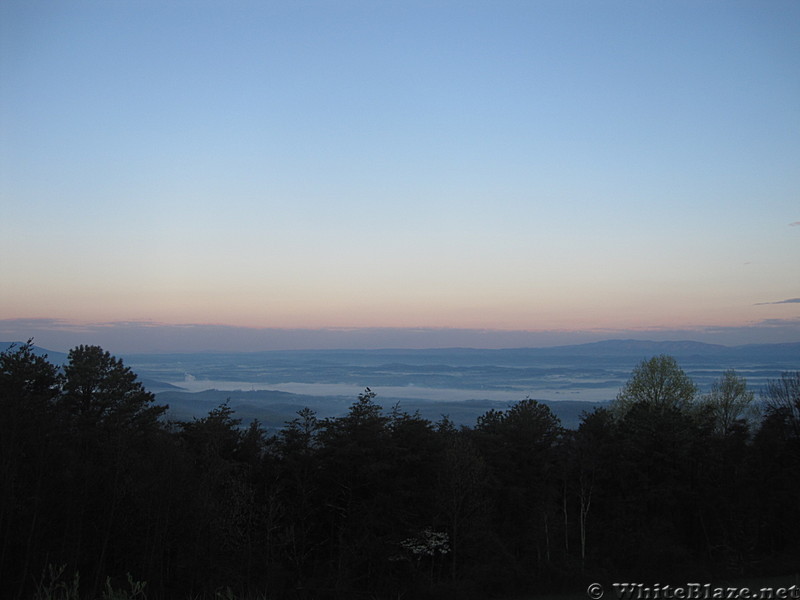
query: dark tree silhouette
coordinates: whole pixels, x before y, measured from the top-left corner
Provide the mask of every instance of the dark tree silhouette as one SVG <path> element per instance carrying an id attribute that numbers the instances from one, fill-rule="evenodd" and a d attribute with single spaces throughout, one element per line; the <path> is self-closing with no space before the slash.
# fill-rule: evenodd
<path id="1" fill-rule="evenodd" d="M 49 546 L 49 530 L 53 515 L 48 509 L 49 503 L 55 501 L 53 484 L 58 478 L 63 464 L 60 450 L 59 421 L 55 409 L 61 381 L 57 368 L 46 360 L 46 356 L 36 356 L 30 339 L 27 343 L 0 353 L 0 573 L 4 589 L 13 597 L 22 597 L 24 587 L 33 573 L 40 569 L 39 559 Z"/>
<path id="2" fill-rule="evenodd" d="M 164 410 L 122 362 L 96 346 L 75 347 L 61 372 L 26 343 L 0 354 L 0 579 L 7 597 L 32 598 L 41 573 L 64 577 L 49 587 L 75 582 L 82 598 L 94 600 L 110 585 L 124 588 L 128 575 L 147 582 L 148 599 L 261 596 L 267 589 L 269 599 L 374 597 L 457 598 L 516 597 L 552 589 L 576 590 L 591 581 L 636 580 L 687 580 L 791 573 L 800 561 L 796 540 L 800 537 L 800 374 L 786 373 L 763 390 L 764 419 L 759 420 L 743 379 L 728 371 L 698 403 L 695 385 L 671 357 L 656 357 L 640 362 L 612 405 L 584 415 L 577 430 L 567 432 L 546 406 L 530 398 L 482 415 L 472 427 L 457 428 L 446 418 L 435 424 L 398 406 L 386 412 L 368 387 L 343 416 L 320 419 L 308 408 L 268 438 L 258 421 L 244 424 L 227 403 L 192 421 L 167 423 Z"/>

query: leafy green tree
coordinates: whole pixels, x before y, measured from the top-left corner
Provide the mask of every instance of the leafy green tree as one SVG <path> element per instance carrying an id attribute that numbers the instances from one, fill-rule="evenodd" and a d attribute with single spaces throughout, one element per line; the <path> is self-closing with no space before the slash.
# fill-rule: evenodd
<path id="1" fill-rule="evenodd" d="M 800 438 L 800 371 L 784 372 L 779 379 L 769 381 L 762 395 L 766 411 L 775 418 L 782 419 L 793 437 Z"/>
<path id="2" fill-rule="evenodd" d="M 718 435 L 725 437 L 733 433 L 736 428 L 749 428 L 750 424 L 756 421 L 759 415 L 758 407 L 754 404 L 754 393 L 748 390 L 746 379 L 737 375 L 734 369 L 729 369 L 721 377 L 713 382 L 710 392 L 702 397 L 701 404 L 709 412 L 714 424 L 714 432 Z"/>
<path id="3" fill-rule="evenodd" d="M 658 411 L 664 412 L 673 409 L 684 411 L 691 407 L 697 393 L 697 387 L 679 366 L 674 358 L 666 355 L 660 355 L 642 361 L 634 370 L 629 380 L 618 394 L 611 407 L 612 412 L 619 418 L 623 416 L 634 406 L 638 404 L 647 405 Z"/>
<path id="4" fill-rule="evenodd" d="M 686 566 L 702 544 L 696 539 L 703 523 L 697 523 L 698 499 L 702 496 L 700 475 L 707 462 L 710 419 L 704 417 L 695 402 L 697 388 L 672 357 L 662 355 L 641 361 L 608 410 L 584 420 L 578 439 L 590 446 L 589 454 L 582 452 L 586 466 L 581 469 L 584 479 L 581 517 L 588 517 L 587 508 L 591 509 L 596 528 L 594 549 L 605 554 L 601 559 L 605 568 L 626 576 L 635 573 L 642 577 L 664 572 L 664 565 Z M 658 539 L 660 544 L 645 552 L 648 539 Z"/>
<path id="5" fill-rule="evenodd" d="M 703 554 L 715 563 L 741 565 L 742 558 L 755 536 L 752 526 L 754 521 L 749 513 L 748 504 L 752 502 L 754 491 L 758 486 L 750 479 L 752 429 L 757 429 L 760 413 L 752 392 L 748 391 L 745 379 L 736 375 L 735 371 L 729 370 L 713 383 L 710 392 L 702 397 L 696 413 L 697 434 L 702 437 L 703 444 L 695 440 L 696 453 L 691 457 L 695 465 L 695 530 L 704 532 L 702 536 L 696 536 L 694 543 L 696 548 L 704 547 Z"/>

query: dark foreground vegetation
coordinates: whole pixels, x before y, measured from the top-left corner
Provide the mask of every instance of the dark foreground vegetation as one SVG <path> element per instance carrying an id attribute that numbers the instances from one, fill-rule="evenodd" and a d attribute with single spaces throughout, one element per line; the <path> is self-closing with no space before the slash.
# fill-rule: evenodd
<path id="1" fill-rule="evenodd" d="M 244 428 L 226 404 L 191 422 L 169 422 L 130 369 L 98 347 L 75 347 L 64 369 L 55 367 L 23 344 L 0 355 L 0 589 L 6 598 L 489 598 L 578 589 L 592 581 L 686 582 L 795 572 L 800 562 L 800 372 L 787 373 L 767 386 L 756 400 L 735 372 L 728 372 L 703 396 L 672 358 L 662 355 L 640 363 L 612 406 L 586 414 L 577 430 L 565 430 L 545 405 L 525 399 L 503 411 L 487 411 L 472 428 L 457 428 L 445 418 L 435 423 L 396 408 L 383 411 L 368 388 L 343 417 L 320 419 L 306 409 L 276 434 L 268 437 L 256 421 Z"/>

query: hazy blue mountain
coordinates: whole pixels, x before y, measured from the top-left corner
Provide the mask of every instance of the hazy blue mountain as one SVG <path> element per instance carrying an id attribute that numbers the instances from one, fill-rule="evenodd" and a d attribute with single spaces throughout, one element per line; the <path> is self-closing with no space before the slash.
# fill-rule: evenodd
<path id="1" fill-rule="evenodd" d="M 65 353 L 53 351 L 34 345 L 32 349 L 35 355 L 42 356 L 47 356 L 49 362 L 56 365 L 66 364 L 68 355 Z M 25 342 L 18 341 L 14 342 L 0 342 L 0 352 L 4 352 L 13 346 L 17 348 L 25 344 Z"/>

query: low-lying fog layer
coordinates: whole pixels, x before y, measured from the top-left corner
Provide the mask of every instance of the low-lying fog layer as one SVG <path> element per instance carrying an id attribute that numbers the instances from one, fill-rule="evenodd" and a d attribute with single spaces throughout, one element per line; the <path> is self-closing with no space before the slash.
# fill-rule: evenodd
<path id="1" fill-rule="evenodd" d="M 613 399 L 642 360 L 658 354 L 671 354 L 704 393 L 726 369 L 735 369 L 756 393 L 771 379 L 777 379 L 783 371 L 799 369 L 800 344 L 749 346 L 732 348 L 687 342 L 611 342 L 549 349 L 472 350 L 466 349 L 436 350 L 309 351 L 217 354 L 142 355 L 126 358 L 126 363 L 152 386 L 196 392 L 207 390 L 274 390 L 309 396 L 337 396 L 353 398 L 367 386 L 384 398 L 403 398 L 438 401 L 491 400 L 513 401 L 527 397 L 552 400 L 603 401 Z"/>
<path id="2" fill-rule="evenodd" d="M 402 398 L 439 401 L 459 401 L 481 399 L 512 402 L 526 398 L 545 398 L 553 400 L 580 400 L 592 402 L 612 399 L 618 391 L 618 387 L 603 386 L 594 388 L 556 389 L 541 387 L 515 390 L 442 388 L 421 386 L 410 384 L 403 386 L 370 386 L 347 383 L 318 383 L 284 382 L 278 383 L 243 381 L 209 380 L 190 378 L 182 381 L 171 381 L 170 383 L 189 392 L 199 392 L 207 390 L 232 391 L 246 391 L 273 390 L 309 396 L 337 396 L 354 398 L 368 386 L 382 398 Z"/>

